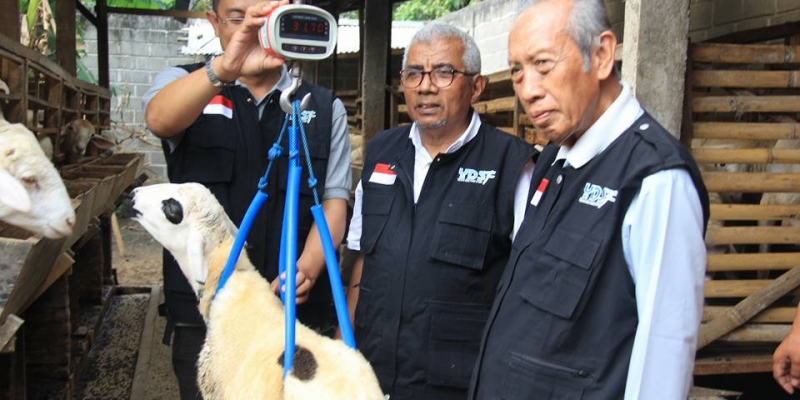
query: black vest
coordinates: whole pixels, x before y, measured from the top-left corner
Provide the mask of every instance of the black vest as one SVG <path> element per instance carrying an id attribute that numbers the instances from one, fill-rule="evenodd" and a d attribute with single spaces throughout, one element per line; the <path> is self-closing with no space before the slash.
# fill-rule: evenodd
<path id="1" fill-rule="evenodd" d="M 268 95 L 263 113 L 260 120 L 257 107 L 248 89 L 242 86 L 224 87 L 219 95 L 231 101 L 233 110 L 232 118 L 217 114 L 201 114 L 193 124 L 187 128 L 175 150 L 170 154 L 168 144 L 163 144 L 171 183 L 198 182 L 208 187 L 222 205 L 233 222 L 239 226 L 258 189 L 259 180 L 264 174 L 269 161 L 268 152 L 279 135 L 285 116 L 279 105 L 280 91 L 274 91 Z M 268 180 L 268 198 L 253 224 L 247 239 L 247 252 L 250 259 L 262 275 L 271 281 L 277 276 L 280 241 L 288 173 L 288 131 L 282 138 L 283 155 L 274 161 Z M 315 113 L 305 128 L 319 196 L 323 196 L 331 142 L 333 93 L 328 90 L 303 81 L 294 98 L 301 98 L 308 93 L 312 94 L 306 114 Z M 203 324 L 197 309 L 194 294 L 173 258 L 165 250 L 164 265 L 165 299 L 169 315 L 176 324 Z M 298 225 L 298 257 L 314 220 L 309 209 L 315 203 L 308 184 L 308 169 L 301 142 L 300 163 L 302 170 L 300 186 Z M 329 280 L 323 271 L 316 282 L 308 303 L 297 307 L 298 319 L 315 327 L 313 321 L 304 321 L 304 315 L 313 307 L 320 308 L 319 303 L 332 304 Z M 190 72 L 203 68 L 203 63 L 179 66 Z"/>
<path id="2" fill-rule="evenodd" d="M 691 174 L 703 208 L 704 226 L 708 218 L 707 193 L 696 165 L 686 150 L 646 113 L 606 149 L 579 169 L 551 167 L 559 147 L 551 145 L 545 149 L 536 166 L 532 188 L 536 188 L 543 178 L 550 180 L 537 206 L 530 206 L 513 246 L 485 332 L 470 398 L 518 400 L 575 399 L 623 399 L 633 341 L 638 321 L 634 285 L 623 254 L 621 228 L 626 211 L 645 177 L 665 169 L 684 168 Z"/>
<path id="3" fill-rule="evenodd" d="M 375 370 L 383 390 L 394 399 L 464 399 L 480 341 L 480 336 L 495 294 L 495 288 L 510 250 L 514 216 L 513 209 L 514 191 L 524 163 L 532 157 L 534 150 L 520 139 L 483 124 L 475 138 L 453 153 L 438 155 L 431 165 L 416 206 L 413 200 L 413 182 L 415 150 L 409 137 L 410 126 L 383 131 L 368 143 L 361 182 L 363 186 L 361 251 L 366 255 L 355 318 L 357 344 Z M 395 181 L 378 183 L 376 172 L 391 170 Z"/>

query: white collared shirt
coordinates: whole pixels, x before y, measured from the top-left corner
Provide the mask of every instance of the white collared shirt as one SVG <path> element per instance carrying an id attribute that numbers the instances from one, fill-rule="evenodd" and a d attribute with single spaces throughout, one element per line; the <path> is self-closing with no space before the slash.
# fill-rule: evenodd
<path id="1" fill-rule="evenodd" d="M 414 202 L 416 203 L 420 195 L 423 184 L 432 163 L 434 159 L 423 146 L 416 123 L 410 129 L 409 137 L 415 149 L 415 157 L 413 190 Z M 514 238 L 524 217 L 530 180 L 532 176 L 534 163 L 530 160 L 524 167 L 515 190 L 514 211 L 514 224 L 511 238 Z M 359 251 L 362 231 L 362 210 L 363 188 L 360 180 L 355 191 L 353 212 L 347 237 L 347 247 L 352 250 Z M 481 121 L 478 113 L 473 111 L 470 123 L 464 133 L 450 145 L 444 153 L 452 153 L 460 149 L 477 135 L 481 125 Z"/>
<path id="2" fill-rule="evenodd" d="M 706 262 L 706 252 L 703 238 L 702 209 L 696 189 L 687 171 L 683 169 L 671 169 L 658 172 L 643 179 L 641 187 L 625 214 L 621 233 L 624 257 L 634 282 L 639 323 L 636 331 L 626 384 L 625 399 L 686 399 L 690 388 L 697 340 L 697 333 L 702 315 L 704 274 Z M 579 139 L 572 148 L 562 146 L 555 159 L 566 159 L 565 164 L 579 169 L 605 149 L 643 114 L 641 106 L 633 96 L 628 85 L 624 84 L 622 92 L 603 115 Z M 643 125 L 638 128 L 645 131 L 649 128 Z"/>

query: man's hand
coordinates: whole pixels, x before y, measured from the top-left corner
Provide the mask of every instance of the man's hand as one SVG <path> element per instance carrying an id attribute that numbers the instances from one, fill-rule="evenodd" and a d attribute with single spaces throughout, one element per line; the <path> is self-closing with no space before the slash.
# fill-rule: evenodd
<path id="1" fill-rule="evenodd" d="M 219 62 L 214 65 L 217 76 L 224 81 L 233 81 L 242 76 L 250 76 L 257 75 L 265 71 L 275 69 L 284 64 L 285 60 L 271 56 L 259 45 L 258 32 L 261 26 L 268 20 L 266 16 L 278 7 L 289 4 L 289 0 L 261 2 L 248 8 L 245 14 L 245 18 L 226 46 L 224 55 L 218 57 Z"/>
<path id="2" fill-rule="evenodd" d="M 317 277 L 312 277 L 302 270 L 304 269 L 298 264 L 296 278 L 296 304 L 303 304 L 308 300 L 310 293 L 316 281 Z M 285 285 L 281 285 L 279 292 L 279 279 L 276 278 L 271 284 L 271 288 L 276 295 L 280 295 L 282 291 L 284 294 L 286 290 Z M 281 279 L 285 280 L 285 273 L 281 273 Z"/>
<path id="3" fill-rule="evenodd" d="M 776 350 L 773 356 L 773 376 L 780 386 L 789 394 L 793 394 L 795 389 L 800 387 L 800 330 L 793 329 Z"/>

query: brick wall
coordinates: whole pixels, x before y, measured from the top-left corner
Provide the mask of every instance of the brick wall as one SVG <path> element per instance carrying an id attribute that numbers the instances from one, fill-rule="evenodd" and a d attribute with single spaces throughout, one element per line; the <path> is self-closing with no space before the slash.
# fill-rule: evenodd
<path id="1" fill-rule="evenodd" d="M 690 36 L 693 42 L 698 42 L 712 40 L 717 37 L 733 33 L 775 26 L 793 22 L 800 22 L 800 1 L 796 0 L 691 0 L 690 29 Z"/>
<path id="2" fill-rule="evenodd" d="M 151 84 L 155 75 L 168 66 L 202 61 L 202 57 L 198 58 L 180 54 L 180 49 L 185 43 L 186 32 L 182 30 L 185 24 L 171 18 L 147 16 L 146 17 L 112 14 L 109 18 L 109 79 L 113 95 L 111 107 L 112 128 L 110 133 L 119 140 L 124 151 L 137 151 L 145 154 L 145 170 L 151 178 L 160 181 L 166 181 L 166 167 L 159 140 L 145 129 L 144 114 L 142 107 L 142 97 Z M 97 78 L 97 32 L 91 24 L 86 23 L 87 29 L 85 36 L 87 55 L 82 60 Z"/>

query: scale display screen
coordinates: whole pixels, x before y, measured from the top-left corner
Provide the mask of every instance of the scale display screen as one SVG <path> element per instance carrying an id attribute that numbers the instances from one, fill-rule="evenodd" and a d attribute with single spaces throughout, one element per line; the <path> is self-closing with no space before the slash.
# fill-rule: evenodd
<path id="1" fill-rule="evenodd" d="M 328 21 L 321 16 L 302 12 L 291 12 L 281 15 L 279 33 L 281 37 L 286 38 L 326 42 L 330 37 L 330 26 Z"/>

